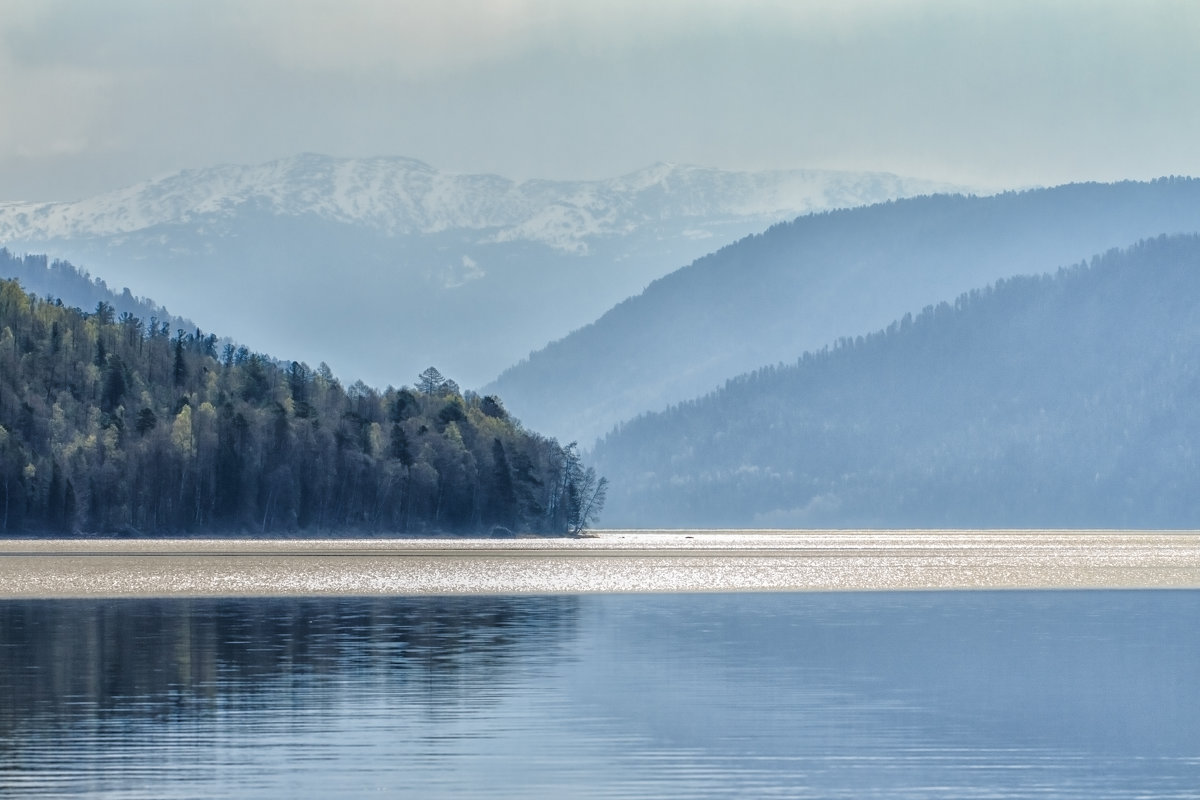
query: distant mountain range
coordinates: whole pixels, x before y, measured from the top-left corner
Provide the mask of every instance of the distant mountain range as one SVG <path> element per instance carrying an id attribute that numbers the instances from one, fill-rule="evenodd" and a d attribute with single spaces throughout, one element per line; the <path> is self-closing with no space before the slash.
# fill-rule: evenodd
<path id="1" fill-rule="evenodd" d="M 1015 274 L 1038 274 L 1158 234 L 1200 232 L 1200 179 L 1170 178 L 1146 183 L 1080 184 L 983 197 L 927 196 L 805 216 L 731 244 L 656 281 L 638 295 L 621 302 L 591 324 L 531 355 L 484 389 L 502 396 L 510 410 L 533 428 L 587 446 L 622 421 L 700 396 L 735 376 L 766 365 L 792 362 L 805 350 L 818 350 L 840 338 L 882 328 L 905 314 Z"/>
<path id="2" fill-rule="evenodd" d="M 742 375 L 709 395 L 628 422 L 596 446 L 596 467 L 611 478 L 606 527 L 1069 527 L 1196 528 L 1200 515 L 1200 236 L 1158 237 L 1047 276 L 1012 278 L 898 320 L 875 334 L 850 338 L 786 364 Z"/>
<path id="3" fill-rule="evenodd" d="M 1194 527 L 1200 514 L 1194 477 L 1200 469 L 1200 179 L 1059 186 L 986 197 L 921 193 L 942 188 L 885 175 L 804 172 L 740 173 L 662 165 L 611 181 L 518 183 L 494 176 L 452 176 L 408 159 L 345 160 L 304 156 L 257 167 L 222 167 L 180 174 L 77 203 L 0 204 L 0 264 L 38 296 L 52 295 L 125 325 L 133 348 L 141 317 L 158 320 L 150 339 L 195 345 L 210 359 L 219 343 L 168 314 L 159 301 L 262 352 L 328 362 L 341 377 L 404 387 L 432 363 L 452 382 L 501 399 L 464 392 L 462 402 L 564 443 L 578 439 L 611 482 L 605 526 Z M 137 382 L 101 349 L 62 370 L 107 369 L 103 391 L 116 398 Z M 280 365 L 298 387 L 314 375 L 333 385 L 331 371 Z M 482 385 L 508 359 L 571 328 L 576 328 Z M 223 366 L 271 363 L 230 347 Z M 372 454 L 382 446 L 383 422 L 359 437 Z M 345 397 L 399 397 L 357 384 Z M 54 258 L 68 258 L 104 277 L 97 281 Z M 107 289 L 124 283 L 155 301 Z M 815 211 L 909 193 L 920 196 Z M 483 449 L 475 461 L 503 460 Z M 20 423 L 36 434 L 32 411 Z M 267 383 L 249 381 L 268 400 Z M 67 312 L 32 303 L 50 316 Z"/>
<path id="4" fill-rule="evenodd" d="M 328 361 L 340 375 L 380 384 L 405 384 L 431 363 L 466 386 L 478 386 L 534 349 L 591 320 L 654 279 L 725 243 L 799 214 L 957 188 L 888 174 L 798 170 L 750 173 L 661 164 L 608 181 L 516 181 L 493 175 L 455 175 L 407 158 L 342 159 L 308 154 L 255 166 L 223 166 L 186 171 L 72 203 L 0 203 L 0 247 L 68 259 L 115 286 L 127 285 L 210 329 L 218 328 L 267 352 L 306 354 L 313 362 Z"/>

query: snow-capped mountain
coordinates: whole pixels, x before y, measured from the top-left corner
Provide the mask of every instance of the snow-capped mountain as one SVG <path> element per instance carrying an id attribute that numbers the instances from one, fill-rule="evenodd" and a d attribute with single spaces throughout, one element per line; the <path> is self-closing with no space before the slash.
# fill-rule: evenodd
<path id="1" fill-rule="evenodd" d="M 249 208 L 283 217 L 313 215 L 326 221 L 361 226 L 393 236 L 436 233 L 456 229 L 490 232 L 485 241 L 536 241 L 575 252 L 592 236 L 626 235 L 646 225 L 677 219 L 788 218 L 816 210 L 861 205 L 890 198 L 949 191 L 962 188 L 883 173 L 795 170 L 746 173 L 661 163 L 615 179 L 592 181 L 531 180 L 519 183 L 494 175 L 464 175 L 441 172 L 418 160 L 396 157 L 345 159 L 308 154 L 252 166 L 227 165 L 184 171 L 76 202 L 0 203 L 0 241 L 68 239 L 126 234 L 161 225 L 234 218 Z"/>
<path id="2" fill-rule="evenodd" d="M 307 154 L 263 164 L 188 170 L 75 202 L 0 202 L 0 246 L 68 259 L 117 286 L 124 285 L 212 328 L 280 357 L 329 362 L 341 375 L 401 385 L 431 362 L 466 386 L 479 385 L 527 353 L 585 323 L 655 279 L 732 240 L 809 212 L 959 188 L 887 174 L 797 170 L 749 173 L 661 163 L 614 179 L 590 181 L 512 180 L 500 176 L 451 174 L 406 157 L 347 159 Z M 316 326 L 310 312 L 324 309 Z"/>

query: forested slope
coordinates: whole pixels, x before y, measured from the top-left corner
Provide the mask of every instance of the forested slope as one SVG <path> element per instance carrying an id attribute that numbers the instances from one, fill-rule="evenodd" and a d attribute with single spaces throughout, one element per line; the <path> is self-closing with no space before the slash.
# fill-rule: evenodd
<path id="1" fill-rule="evenodd" d="M 26 294 L 16 281 L 0 281 L 0 535 L 20 532 L 160 534 L 313 532 L 320 533 L 488 532 L 496 527 L 555 535 L 577 530 L 597 512 L 604 485 L 580 461 L 575 449 L 521 429 L 496 398 L 462 393 L 433 369 L 422 374 L 419 388 L 376 391 L 360 383 L 344 389 L 324 365 L 316 371 L 301 363 L 281 364 L 243 348 L 219 347 L 217 336 L 153 325 L 102 302 L 93 314 Z"/>
<path id="2" fill-rule="evenodd" d="M 605 524 L 650 526 L 1081 527 L 1200 527 L 1200 237 L 1155 238 L 1048 276 L 1011 278 L 902 319 L 872 336 L 842 339 L 830 349 L 807 353 L 797 361 L 743 375 L 703 398 L 636 419 L 601 441 L 594 454 L 598 467 L 614 477 Z"/>
<path id="3" fill-rule="evenodd" d="M 800 352 L 883 326 L 905 314 L 1014 274 L 1039 274 L 1159 234 L 1200 232 L 1200 180 L 1176 178 L 1143 183 L 1081 184 L 987 197 L 931 196 L 802 217 L 731 245 L 651 284 L 643 293 L 614 307 L 596 322 L 547 347 L 505 373 L 484 391 L 501 393 L 513 413 L 538 430 L 589 444 L 619 421 L 709 392 L 731 377 L 768 364 L 793 360 Z"/>
<path id="4" fill-rule="evenodd" d="M 68 261 L 50 258 L 41 254 L 26 254 L 18 257 L 5 248 L 0 248 L 0 278 L 16 279 L 29 294 L 44 298 L 51 297 L 71 306 L 81 308 L 95 308 L 100 302 L 112 306 L 116 314 L 129 313 L 149 323 L 167 322 L 171 330 L 179 329 L 194 330 L 197 326 L 189 320 L 171 315 L 166 308 L 146 298 L 135 297 L 127 286 L 119 293 L 112 291 L 102 278 L 95 277 Z"/>

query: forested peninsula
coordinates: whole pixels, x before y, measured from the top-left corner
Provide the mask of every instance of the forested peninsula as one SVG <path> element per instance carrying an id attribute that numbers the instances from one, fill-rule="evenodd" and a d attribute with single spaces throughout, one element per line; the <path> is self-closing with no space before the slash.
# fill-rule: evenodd
<path id="1" fill-rule="evenodd" d="M 577 534 L 599 515 L 607 483 L 582 463 L 576 448 L 523 429 L 496 397 L 464 393 L 432 367 L 412 387 L 379 391 L 357 382 L 345 389 L 325 364 L 315 369 L 299 362 L 283 363 L 197 330 L 190 332 L 99 303 L 91 313 L 26 293 L 17 281 L 0 280 L 0 534 L 240 535 L 321 534 L 385 535 L 510 533 Z"/>

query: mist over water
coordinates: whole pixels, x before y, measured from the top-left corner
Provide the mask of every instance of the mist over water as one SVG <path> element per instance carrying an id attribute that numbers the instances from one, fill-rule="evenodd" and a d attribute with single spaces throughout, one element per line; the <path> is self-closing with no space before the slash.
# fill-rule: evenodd
<path id="1" fill-rule="evenodd" d="M 404 598 L 3 601 L 0 615 L 0 794 L 27 797 L 283 797 L 287 796 L 656 797 L 1190 797 L 1200 782 L 1200 642 L 1191 634 L 1200 604 L 1196 591 L 577 595 Z"/>

